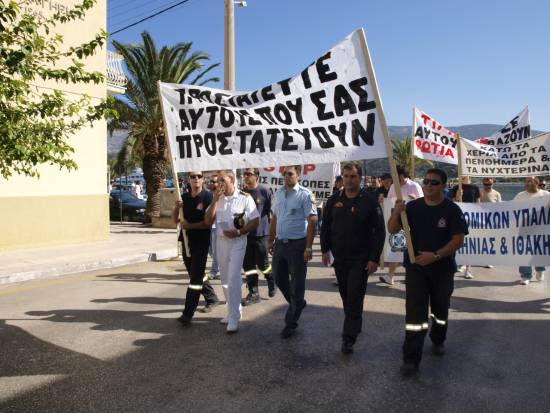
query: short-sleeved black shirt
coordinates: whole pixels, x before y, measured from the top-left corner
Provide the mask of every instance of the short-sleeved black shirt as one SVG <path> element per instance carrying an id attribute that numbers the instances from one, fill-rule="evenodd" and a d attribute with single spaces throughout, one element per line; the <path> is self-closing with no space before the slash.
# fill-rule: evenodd
<path id="1" fill-rule="evenodd" d="M 213 196 L 210 191 L 202 190 L 196 197 L 192 197 L 190 191 L 182 195 L 184 219 L 190 223 L 197 223 L 204 220 L 205 211 L 212 202 Z M 210 234 L 210 228 L 205 229 L 188 230 L 187 234 L 189 238 L 201 240 L 209 240 Z"/>
<path id="2" fill-rule="evenodd" d="M 462 190 L 463 194 L 461 202 L 468 202 L 472 203 L 477 201 L 480 197 L 480 191 L 478 186 L 471 184 L 462 184 Z M 452 188 L 451 193 L 453 198 L 455 197 L 459 187 L 456 185 Z"/>
<path id="3" fill-rule="evenodd" d="M 468 235 L 468 228 L 461 209 L 451 200 L 444 198 L 440 204 L 433 206 L 427 205 L 423 197 L 406 203 L 406 211 L 411 231 L 411 236 L 414 249 L 417 255 L 421 251 L 435 252 L 447 244 L 451 239 L 453 235 L 461 234 Z M 430 269 L 430 271 L 437 270 L 454 272 L 456 268 L 455 258 L 453 254 L 452 256 L 444 257 L 430 265 L 422 268 Z M 409 260 L 408 253 L 405 251 L 405 266 L 411 265 Z"/>
<path id="4" fill-rule="evenodd" d="M 243 191 L 251 195 L 256 205 L 257 210 L 260 215 L 259 225 L 255 231 L 251 231 L 248 235 L 253 236 L 257 236 L 259 237 L 268 235 L 269 231 L 269 223 L 271 208 L 271 202 L 272 194 L 270 190 L 263 186 L 259 185 L 254 189 L 243 188 Z"/>

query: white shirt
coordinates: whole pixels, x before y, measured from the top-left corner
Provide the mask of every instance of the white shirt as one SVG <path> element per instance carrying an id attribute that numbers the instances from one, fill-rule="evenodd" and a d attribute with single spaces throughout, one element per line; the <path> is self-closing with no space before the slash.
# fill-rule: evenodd
<path id="1" fill-rule="evenodd" d="M 419 184 L 413 181 L 406 177 L 403 185 L 401 185 L 401 190 L 403 199 L 406 200 L 410 199 L 411 195 L 416 199 L 424 196 L 422 188 Z M 393 183 L 389 190 L 388 194 L 388 198 L 396 198 L 396 195 Z"/>
<path id="2" fill-rule="evenodd" d="M 550 192 L 545 190 L 539 189 L 538 191 L 533 193 L 525 191 L 523 191 L 517 194 L 514 198 L 514 200 L 522 200 L 524 199 L 535 198 L 550 195 Z"/>
<path id="3" fill-rule="evenodd" d="M 233 195 L 229 196 L 225 196 L 218 201 L 216 212 L 216 235 L 219 237 L 223 237 L 223 230 L 235 229 L 234 222 L 235 217 L 244 213 L 243 219 L 244 217 L 245 224 L 254 219 L 260 217 L 253 199 L 251 196 L 235 188 Z M 241 238 L 246 239 L 246 237 Z"/>

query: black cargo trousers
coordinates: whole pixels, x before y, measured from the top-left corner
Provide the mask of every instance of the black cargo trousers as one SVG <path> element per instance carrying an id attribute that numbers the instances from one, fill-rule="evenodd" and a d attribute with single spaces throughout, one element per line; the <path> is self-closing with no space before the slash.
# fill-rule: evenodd
<path id="1" fill-rule="evenodd" d="M 210 236 L 206 237 L 197 237 L 189 234 L 188 241 L 189 241 L 190 257 L 186 257 L 184 244 L 182 249 L 183 261 L 190 278 L 189 284 L 186 295 L 185 307 L 183 313 L 187 318 L 192 318 L 197 308 L 201 293 L 204 297 L 207 304 L 219 302 L 219 300 L 213 288 L 208 281 L 208 277 L 205 273 L 207 259 L 210 242 Z"/>
<path id="2" fill-rule="evenodd" d="M 450 300 L 454 287 L 454 271 L 437 269 L 431 270 L 410 263 L 406 269 L 406 332 L 403 347 L 403 358 L 405 362 L 421 363 L 424 340 L 429 328 L 429 318 L 433 319 L 429 337 L 435 345 L 442 345 L 446 338 L 448 322 L 448 315 L 450 304 Z"/>

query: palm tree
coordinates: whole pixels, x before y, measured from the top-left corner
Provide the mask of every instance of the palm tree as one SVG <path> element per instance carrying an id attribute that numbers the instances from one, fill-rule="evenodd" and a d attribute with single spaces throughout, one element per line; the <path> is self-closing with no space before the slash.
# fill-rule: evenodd
<path id="1" fill-rule="evenodd" d="M 128 76 L 125 95 L 115 100 L 115 106 L 120 117 L 110 123 L 110 130 L 117 128 L 129 129 L 128 156 L 132 159 L 142 160 L 144 178 L 147 184 L 147 201 L 146 214 L 150 222 L 152 216 L 160 216 L 160 190 L 164 185 L 168 163 L 167 154 L 167 147 L 157 86 L 158 81 L 173 83 L 183 83 L 204 85 L 209 82 L 218 82 L 218 78 L 214 77 L 201 81 L 207 73 L 220 64 L 214 64 L 205 68 L 202 61 L 209 60 L 209 56 L 201 52 L 190 53 L 192 43 L 178 43 L 170 47 L 164 46 L 159 52 L 150 34 L 145 31 L 142 35 L 142 44 L 124 44 L 114 41 L 112 43 L 117 52 L 123 56 Z M 191 76 L 195 77 L 190 81 Z"/>
<path id="2" fill-rule="evenodd" d="M 401 138 L 392 138 L 391 142 L 393 150 L 393 157 L 397 164 L 406 167 L 412 174 L 412 170 L 411 145 L 411 138 L 399 139 Z M 431 161 L 422 159 L 415 157 L 415 169 L 419 167 L 426 166 L 433 166 L 433 163 Z"/>

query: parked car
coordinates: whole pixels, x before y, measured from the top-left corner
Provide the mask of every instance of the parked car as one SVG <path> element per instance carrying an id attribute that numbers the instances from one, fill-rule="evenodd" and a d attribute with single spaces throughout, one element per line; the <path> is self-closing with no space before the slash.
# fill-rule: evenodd
<path id="1" fill-rule="evenodd" d="M 110 220 L 117 221 L 124 221 L 145 222 L 145 215 L 146 201 L 136 197 L 129 191 L 112 190 L 110 194 L 109 202 Z M 121 200 L 122 202 L 122 217 L 121 214 Z"/>

